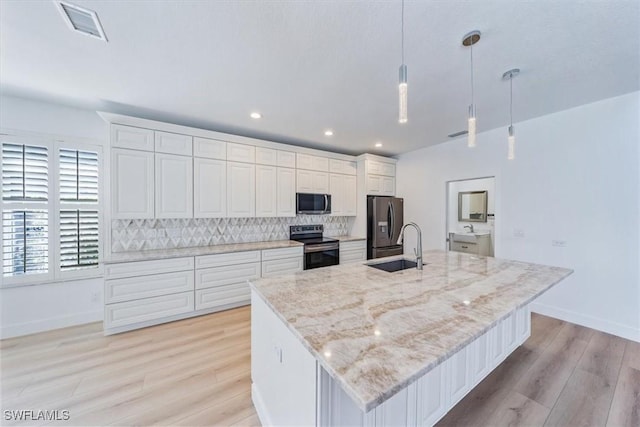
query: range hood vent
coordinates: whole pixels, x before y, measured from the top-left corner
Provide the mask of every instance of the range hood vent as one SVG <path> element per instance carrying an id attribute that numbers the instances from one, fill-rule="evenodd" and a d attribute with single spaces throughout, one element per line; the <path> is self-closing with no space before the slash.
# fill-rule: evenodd
<path id="1" fill-rule="evenodd" d="M 105 34 L 96 12 L 64 1 L 56 0 L 55 2 L 65 22 L 70 29 L 81 33 L 104 41 L 108 41 Z"/>

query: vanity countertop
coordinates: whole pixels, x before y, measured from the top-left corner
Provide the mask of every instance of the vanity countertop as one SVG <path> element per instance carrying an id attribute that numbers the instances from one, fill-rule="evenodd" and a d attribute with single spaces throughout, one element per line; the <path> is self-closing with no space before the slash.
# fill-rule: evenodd
<path id="1" fill-rule="evenodd" d="M 120 252 L 111 254 L 109 259 L 105 260 L 104 264 L 165 259 L 174 258 L 228 253 L 261 250 L 295 247 L 302 247 L 303 243 L 290 240 L 281 240 L 277 241 L 270 241 L 227 244 L 208 246 L 180 248 L 157 250 L 151 250 Z"/>
<path id="2" fill-rule="evenodd" d="M 253 290 L 275 313 L 363 411 L 368 412 L 429 371 L 519 308 L 525 305 L 573 272 L 569 269 L 453 252 L 424 251 L 424 270 L 410 269 L 389 273 L 358 263 L 316 269 L 254 281 L 251 285 Z"/>

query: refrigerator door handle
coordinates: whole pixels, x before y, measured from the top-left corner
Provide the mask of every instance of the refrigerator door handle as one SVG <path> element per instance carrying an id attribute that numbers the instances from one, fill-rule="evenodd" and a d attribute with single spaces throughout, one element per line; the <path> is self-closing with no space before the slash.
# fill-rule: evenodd
<path id="1" fill-rule="evenodd" d="M 389 239 L 393 239 L 393 233 L 395 232 L 396 226 L 396 220 L 395 218 L 396 214 L 393 209 L 393 203 L 389 202 L 389 212 L 391 212 L 391 221 L 389 224 Z M 396 243 L 392 241 L 390 245 L 395 245 Z"/>
<path id="2" fill-rule="evenodd" d="M 391 216 L 391 205 L 389 202 L 387 210 L 387 236 L 390 240 L 392 231 L 391 224 L 392 219 Z"/>

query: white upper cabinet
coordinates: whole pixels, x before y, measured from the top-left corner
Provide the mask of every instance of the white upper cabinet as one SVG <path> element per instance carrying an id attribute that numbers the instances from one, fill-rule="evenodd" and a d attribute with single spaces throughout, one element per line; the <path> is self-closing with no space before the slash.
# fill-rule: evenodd
<path id="1" fill-rule="evenodd" d="M 196 157 L 209 158 L 211 159 L 226 160 L 227 155 L 226 142 L 224 141 L 210 139 L 198 137 L 194 137 L 193 142 L 193 155 Z"/>
<path id="2" fill-rule="evenodd" d="M 329 159 L 325 157 L 316 156 L 302 153 L 297 153 L 296 158 L 296 167 L 299 169 L 313 170 L 318 171 L 322 171 L 327 172 L 329 169 Z"/>
<path id="3" fill-rule="evenodd" d="M 372 195 L 395 196 L 395 178 L 391 177 L 384 176 L 378 175 L 366 175 L 366 191 L 368 195 Z"/>
<path id="4" fill-rule="evenodd" d="M 154 131 L 147 129 L 134 127 L 115 124 L 111 124 L 111 148 L 122 148 L 146 151 L 154 151 Z"/>
<path id="5" fill-rule="evenodd" d="M 388 176 L 395 177 L 395 164 L 391 163 L 374 160 L 367 160 L 367 173 L 372 174 Z"/>
<path id="6" fill-rule="evenodd" d="M 181 156 L 169 154 L 155 153 L 155 218 L 193 218 L 193 161 L 192 157 Z"/>
<path id="7" fill-rule="evenodd" d="M 281 167 L 292 168 L 296 168 L 296 153 L 287 151 L 277 150 L 277 166 Z"/>
<path id="8" fill-rule="evenodd" d="M 279 168 L 277 170 L 277 201 L 276 206 L 277 212 L 277 216 L 282 217 L 296 217 L 296 176 L 295 169 L 287 168 Z"/>
<path id="9" fill-rule="evenodd" d="M 302 170 L 298 169 L 297 172 L 296 182 L 297 192 L 304 193 L 329 193 L 329 174 L 325 172 Z"/>
<path id="10" fill-rule="evenodd" d="M 191 156 L 193 153 L 193 147 L 192 145 L 193 137 L 185 135 L 166 132 L 154 131 L 155 148 L 155 152 L 160 153 L 174 154 L 187 156 Z"/>
<path id="11" fill-rule="evenodd" d="M 250 163 L 255 163 L 256 151 L 254 146 L 242 144 L 232 143 L 227 143 L 227 161 Z"/>
<path id="12" fill-rule="evenodd" d="M 339 174 L 330 174 L 330 191 L 332 198 L 332 216 L 356 216 L 357 208 L 357 199 L 356 176 Z"/>
<path id="13" fill-rule="evenodd" d="M 112 219 L 154 219 L 154 153 L 141 151 L 115 148 L 111 150 L 111 195 Z"/>
<path id="14" fill-rule="evenodd" d="M 255 152 L 255 164 L 269 165 L 273 166 L 277 165 L 277 150 L 266 148 L 256 147 Z"/>
<path id="15" fill-rule="evenodd" d="M 260 165 L 256 165 L 256 207 L 255 216 L 260 217 L 273 217 L 277 216 L 277 167 L 273 166 Z"/>
<path id="16" fill-rule="evenodd" d="M 336 159 L 329 159 L 329 171 L 332 173 L 336 173 L 352 175 L 356 175 L 357 169 L 357 163 L 352 161 L 348 161 Z"/>
<path id="17" fill-rule="evenodd" d="M 226 170 L 226 161 L 220 160 L 201 158 L 194 158 L 194 218 L 217 218 L 226 216 L 226 203 L 227 199 L 226 194 L 227 188 L 226 181 L 227 177 Z"/>
<path id="18" fill-rule="evenodd" d="M 256 166 L 252 164 L 231 162 L 227 162 L 227 217 L 255 217 L 255 197 L 256 193 L 255 178 L 255 170 Z"/>

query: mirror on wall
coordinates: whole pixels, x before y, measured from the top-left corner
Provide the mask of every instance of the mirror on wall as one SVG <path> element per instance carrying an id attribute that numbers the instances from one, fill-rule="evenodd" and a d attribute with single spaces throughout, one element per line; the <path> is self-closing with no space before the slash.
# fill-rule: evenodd
<path id="1" fill-rule="evenodd" d="M 466 192 L 458 192 L 458 221 L 471 222 L 487 222 L 487 191 L 470 191 Z"/>

